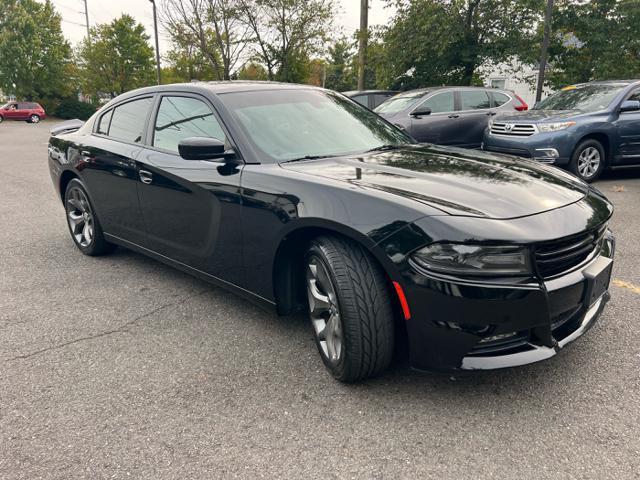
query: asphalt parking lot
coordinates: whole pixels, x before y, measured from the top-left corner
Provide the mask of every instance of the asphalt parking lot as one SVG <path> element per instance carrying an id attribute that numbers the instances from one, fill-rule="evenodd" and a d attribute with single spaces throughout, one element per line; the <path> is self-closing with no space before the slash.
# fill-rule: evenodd
<path id="1" fill-rule="evenodd" d="M 46 163 L 46 146 L 51 120 L 37 125 L 7 121 L 0 127 L 0 479 L 145 478 L 330 478 L 545 479 L 628 479 L 640 477 L 640 261 L 640 170 L 610 173 L 596 185 L 617 205 L 612 227 L 619 239 L 611 301 L 596 326 L 585 336 L 545 363 L 502 371 L 456 376 L 414 373 L 398 361 L 384 377 L 358 385 L 339 385 L 325 372 L 313 342 L 311 330 L 300 316 L 283 318 L 268 314 L 232 295 L 140 255 L 121 249 L 109 257 L 91 258 L 79 254 L 69 237 L 61 203 L 54 193 Z"/>

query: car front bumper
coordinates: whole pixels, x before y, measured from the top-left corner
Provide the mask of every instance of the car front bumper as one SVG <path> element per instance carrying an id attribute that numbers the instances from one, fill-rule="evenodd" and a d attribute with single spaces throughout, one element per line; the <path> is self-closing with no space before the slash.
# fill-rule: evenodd
<path id="1" fill-rule="evenodd" d="M 614 255 L 615 239 L 608 233 L 599 253 L 571 271 L 547 280 L 509 285 L 482 283 L 436 277 L 412 267 L 406 289 L 412 316 L 407 322 L 411 366 L 421 370 L 485 370 L 523 365 L 553 357 L 566 345 L 583 335 L 596 321 L 609 298 L 608 285 Z M 593 298 L 594 278 L 605 278 L 606 282 Z"/>
<path id="2" fill-rule="evenodd" d="M 569 163 L 575 144 L 571 131 L 563 130 L 555 132 L 539 133 L 526 137 L 518 137 L 506 135 L 500 135 L 492 134 L 487 130 L 484 136 L 482 148 L 487 151 L 510 154 L 534 159 L 542 162 L 561 166 Z"/>

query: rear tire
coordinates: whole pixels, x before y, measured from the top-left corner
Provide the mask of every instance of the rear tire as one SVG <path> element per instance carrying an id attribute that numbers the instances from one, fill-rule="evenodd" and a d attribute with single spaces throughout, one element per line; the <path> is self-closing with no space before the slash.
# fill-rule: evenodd
<path id="1" fill-rule="evenodd" d="M 394 318 L 384 274 L 376 262 L 362 246 L 350 240 L 335 236 L 322 236 L 312 241 L 307 251 L 304 262 L 310 315 L 317 346 L 324 364 L 334 377 L 342 382 L 351 383 L 378 375 L 388 367 L 392 359 L 394 347 Z"/>
<path id="2" fill-rule="evenodd" d="M 2 116 L 0 116 L 0 122 L 1 124 L 4 120 L 4 117 Z"/>
<path id="3" fill-rule="evenodd" d="M 73 240 L 78 249 L 84 254 L 90 256 L 97 256 L 109 253 L 114 250 L 115 246 L 105 240 L 103 232 L 100 223 L 91 203 L 88 195 L 84 186 L 80 180 L 76 178 L 70 181 L 65 191 L 65 197 L 64 201 L 67 223 Z"/>
<path id="4" fill-rule="evenodd" d="M 570 171 L 586 182 L 590 183 L 596 180 L 601 174 L 604 169 L 606 163 L 605 150 L 601 143 L 594 139 L 588 139 L 581 142 L 576 148 L 573 153 L 569 166 Z"/>
<path id="5" fill-rule="evenodd" d="M 31 123 L 36 124 L 40 122 L 40 118 L 39 115 L 34 114 L 32 115 L 31 115 L 27 121 L 29 123 Z"/>

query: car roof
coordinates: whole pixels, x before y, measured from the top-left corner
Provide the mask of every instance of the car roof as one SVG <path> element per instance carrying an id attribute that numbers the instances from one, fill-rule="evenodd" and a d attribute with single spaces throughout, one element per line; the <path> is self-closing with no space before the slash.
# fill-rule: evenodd
<path id="1" fill-rule="evenodd" d="M 626 80 L 603 80 L 587 82 L 569 85 L 567 86 L 580 87 L 591 85 L 601 85 L 624 86 L 628 86 L 633 84 L 640 83 L 640 80 L 636 79 L 630 79 Z"/>
<path id="2" fill-rule="evenodd" d="M 400 92 L 392 90 L 376 89 L 370 89 L 368 90 L 355 90 L 340 92 L 343 94 L 347 96 L 352 96 L 362 94 L 382 94 L 391 93 L 395 94 Z"/>
<path id="3" fill-rule="evenodd" d="M 198 81 L 149 86 L 127 92 L 122 95 L 129 96 L 133 96 L 148 93 L 179 90 L 184 91 L 199 91 L 206 90 L 214 94 L 218 94 L 242 91 L 270 90 L 291 89 L 316 89 L 321 90 L 321 88 L 311 85 L 303 85 L 291 83 L 286 83 L 266 81 Z"/>

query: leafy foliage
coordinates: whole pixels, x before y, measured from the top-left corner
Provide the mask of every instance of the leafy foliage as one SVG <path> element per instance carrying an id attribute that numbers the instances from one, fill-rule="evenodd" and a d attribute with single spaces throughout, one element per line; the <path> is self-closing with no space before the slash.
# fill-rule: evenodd
<path id="1" fill-rule="evenodd" d="M 71 50 L 70 46 L 63 37 L 60 24 L 62 18 L 54 10 L 52 3 L 48 0 L 43 3 L 32 0 L 0 0 L 0 84 L 0 89 L 7 93 L 13 93 L 19 98 L 40 100 L 45 98 L 69 95 L 75 90 Z"/>
<path id="2" fill-rule="evenodd" d="M 615 79 L 636 78 L 640 77 L 640 3 L 636 0 L 592 0 L 588 2 L 569 0 L 559 4 L 554 16 L 553 35 L 554 42 L 550 51 L 550 62 L 552 67 L 548 80 L 551 86 L 557 88 L 568 84 L 589 81 L 595 79 Z"/>
<path id="3" fill-rule="evenodd" d="M 82 102 L 74 98 L 67 98 L 62 100 L 55 110 L 54 115 L 60 118 L 67 119 L 73 119 L 77 118 L 83 120 L 87 120 L 96 111 L 96 107 L 89 103 Z"/>
<path id="4" fill-rule="evenodd" d="M 108 24 L 102 24 L 91 29 L 91 41 L 84 40 L 78 53 L 82 75 L 84 92 L 94 95 L 100 93 L 106 93 L 115 96 L 132 89 L 148 85 L 153 82 L 155 65 L 153 48 L 149 45 L 149 37 L 145 32 L 144 26 L 136 22 L 131 16 L 125 14 Z"/>

